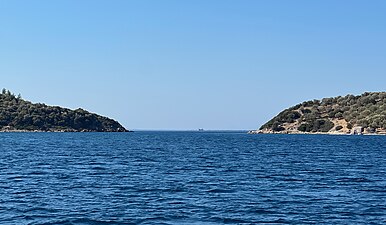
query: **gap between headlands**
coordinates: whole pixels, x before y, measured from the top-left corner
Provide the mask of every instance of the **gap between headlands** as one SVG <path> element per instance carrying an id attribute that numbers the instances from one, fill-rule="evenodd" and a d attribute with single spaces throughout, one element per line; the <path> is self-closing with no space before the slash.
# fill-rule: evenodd
<path id="1" fill-rule="evenodd" d="M 306 101 L 283 111 L 262 126 L 257 130 L 249 131 L 250 134 L 265 134 L 269 133 L 280 134 L 366 134 L 386 134 L 386 92 L 368 92 L 357 96 L 351 95 L 328 98 L 324 98 L 321 100 L 316 100 Z"/>
<path id="2" fill-rule="evenodd" d="M 21 98 L 21 95 L 16 96 L 8 90 L 3 89 L 0 95 L 0 132 L 129 132 L 120 123 L 112 119 L 92 113 L 82 109 L 73 110 L 56 106 L 49 106 L 39 103 L 34 104 Z"/>

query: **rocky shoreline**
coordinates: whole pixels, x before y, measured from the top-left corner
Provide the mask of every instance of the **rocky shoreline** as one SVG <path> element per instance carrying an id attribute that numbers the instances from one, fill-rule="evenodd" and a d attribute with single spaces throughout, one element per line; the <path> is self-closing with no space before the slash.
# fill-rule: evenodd
<path id="1" fill-rule="evenodd" d="M 291 131 L 276 131 L 265 129 L 263 130 L 254 130 L 248 131 L 248 134 L 295 134 L 312 135 L 316 135 L 320 134 L 325 135 L 386 135 L 386 131 L 382 130 L 383 131 L 368 132 L 365 130 L 364 130 L 360 132 L 353 132 L 355 131 L 347 132 L 332 131 L 326 132 L 311 132 Z"/>
<path id="2" fill-rule="evenodd" d="M 20 129 L 22 130 L 16 129 L 2 129 L 1 128 L 0 133 L 51 133 L 49 132 L 56 133 L 72 133 L 97 132 L 119 133 L 126 132 L 134 132 L 130 130 L 122 130 L 118 129 L 117 131 L 101 131 L 82 129 L 84 130 L 66 129 L 59 129 L 41 130 L 28 130 Z"/>

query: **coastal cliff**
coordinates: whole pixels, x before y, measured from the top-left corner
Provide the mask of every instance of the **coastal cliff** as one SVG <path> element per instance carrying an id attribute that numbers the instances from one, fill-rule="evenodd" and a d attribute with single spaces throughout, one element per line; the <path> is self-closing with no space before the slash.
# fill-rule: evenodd
<path id="1" fill-rule="evenodd" d="M 283 111 L 266 123 L 261 126 L 259 130 L 250 131 L 249 133 L 274 133 L 295 134 L 299 133 L 316 134 L 320 133 L 333 134 L 386 134 L 386 92 L 368 92 L 357 96 L 351 95 L 328 98 L 317 100 L 306 101 Z"/>
<path id="2" fill-rule="evenodd" d="M 73 110 L 56 106 L 49 106 L 39 103 L 35 104 L 21 98 L 21 96 L 16 96 L 9 91 L 4 89 L 0 95 L 0 131 L 6 132 L 15 131 L 42 131 L 65 132 L 126 132 L 127 130 L 120 124 L 116 121 L 109 118 L 92 113 L 82 109 Z"/>

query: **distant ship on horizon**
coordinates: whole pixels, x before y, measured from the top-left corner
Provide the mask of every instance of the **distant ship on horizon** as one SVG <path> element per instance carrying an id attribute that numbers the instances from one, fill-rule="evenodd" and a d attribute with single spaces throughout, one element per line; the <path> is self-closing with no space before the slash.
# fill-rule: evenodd
<path id="1" fill-rule="evenodd" d="M 203 128 L 199 128 L 198 130 L 199 132 L 203 132 L 205 130 Z"/>

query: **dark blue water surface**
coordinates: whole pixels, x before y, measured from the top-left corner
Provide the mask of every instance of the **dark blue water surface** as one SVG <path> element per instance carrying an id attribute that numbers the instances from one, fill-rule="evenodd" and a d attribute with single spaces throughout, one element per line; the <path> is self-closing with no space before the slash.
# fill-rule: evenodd
<path id="1" fill-rule="evenodd" d="M 249 135 L 242 133 L 222 132 L 136 132 L 132 133 L 0 133 L 0 224 L 198 224 L 214 225 L 219 224 L 386 224 L 386 136 L 268 135 Z"/>

